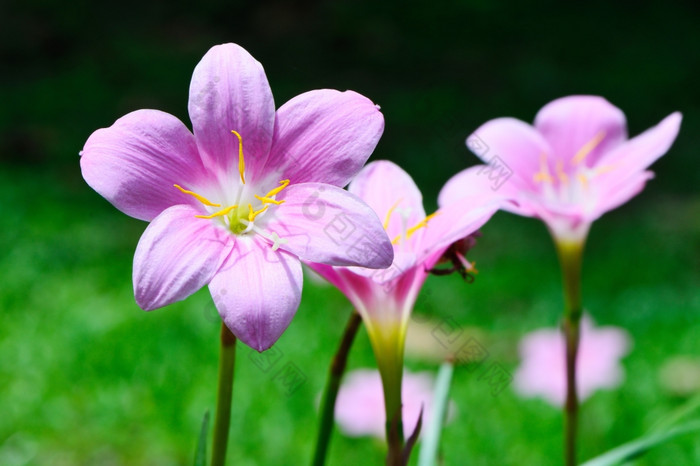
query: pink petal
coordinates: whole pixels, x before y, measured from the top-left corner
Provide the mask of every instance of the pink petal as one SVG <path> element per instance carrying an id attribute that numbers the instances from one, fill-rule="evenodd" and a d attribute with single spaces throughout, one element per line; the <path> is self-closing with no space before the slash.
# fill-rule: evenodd
<path id="1" fill-rule="evenodd" d="M 97 130 L 88 139 L 81 154 L 80 162 L 83 176 L 89 185 L 121 211 L 135 218 L 150 221 L 171 205 L 195 202 L 193 198 L 182 196 L 173 185 L 193 185 L 207 176 L 198 154 L 194 138 L 185 125 L 172 115 L 156 110 L 139 110 L 128 114 L 118 120 L 110 127 Z"/>
<path id="2" fill-rule="evenodd" d="M 239 141 L 231 131 L 235 130 L 242 136 L 246 175 L 251 179 L 259 178 L 271 145 L 275 116 L 275 106 L 272 94 L 262 65 L 240 46 L 230 43 L 212 47 L 205 55 L 194 70 L 190 87 L 188 108 L 198 146 L 207 167 L 216 167 L 229 175 L 238 173 L 239 151 Z"/>
<path id="3" fill-rule="evenodd" d="M 626 181 L 626 177 L 631 177 L 644 170 L 668 151 L 678 135 L 682 118 L 681 113 L 676 112 L 663 119 L 659 124 L 619 146 L 614 150 L 602 157 L 598 165 L 604 169 L 608 169 L 605 174 L 600 175 L 601 179 L 606 178 L 609 184 Z"/>
<path id="4" fill-rule="evenodd" d="M 291 179 L 291 184 L 305 182 L 322 182 L 344 187 L 364 164 L 375 148 L 383 132 L 384 120 L 380 111 L 370 100 L 352 91 L 341 92 L 334 90 L 325 89 L 304 93 L 290 100 L 278 109 L 273 143 L 266 171 L 280 171 L 282 177 Z"/>
<path id="5" fill-rule="evenodd" d="M 636 172 L 632 177 L 627 177 L 623 183 L 619 183 L 614 186 L 602 186 L 598 196 L 598 201 L 594 211 L 589 213 L 586 219 L 587 223 L 595 220 L 605 213 L 618 207 L 624 204 L 641 192 L 648 180 L 653 178 L 654 174 L 648 170 L 641 172 Z"/>
<path id="6" fill-rule="evenodd" d="M 588 167 L 593 166 L 601 155 L 618 146 L 626 140 L 627 136 L 625 114 L 602 97 L 592 96 L 569 96 L 552 101 L 543 107 L 538 113 L 535 119 L 535 127 L 544 137 L 552 148 L 554 157 L 566 163 L 571 161 L 579 150 L 600 135 L 602 139 L 585 159 Z"/>
<path id="7" fill-rule="evenodd" d="M 298 259 L 281 250 L 273 251 L 269 245 L 251 237 L 238 237 L 234 251 L 213 278 L 209 286 L 214 302 L 227 327 L 244 343 L 260 352 L 269 348 L 276 342 L 292 320 L 300 303 L 303 277 L 301 265 Z"/>
<path id="8" fill-rule="evenodd" d="M 139 241 L 134 257 L 133 276 L 135 298 L 140 307 L 146 310 L 162 307 L 187 297 L 209 282 L 233 247 L 233 237 L 226 230 L 216 227 L 210 220 L 194 218 L 199 212 L 190 206 L 178 205 L 167 209 L 152 221 Z"/>
<path id="9" fill-rule="evenodd" d="M 274 216 L 265 222 L 265 233 L 276 233 L 282 240 L 280 248 L 290 252 L 304 260 L 333 265 L 358 265 L 371 268 L 384 268 L 389 266 L 393 259 L 393 247 L 374 211 L 357 197 L 340 188 L 322 183 L 304 183 L 290 186 L 281 193 L 280 198 L 285 202 L 274 210 Z"/>
<path id="10" fill-rule="evenodd" d="M 350 184 L 348 190 L 367 203 L 387 226 L 386 230 L 388 235 L 392 239 L 403 233 L 404 229 L 412 227 L 425 218 L 425 213 L 422 201 L 422 194 L 411 177 L 397 165 L 389 161 L 381 160 L 372 162 L 363 168 Z"/>
<path id="11" fill-rule="evenodd" d="M 536 190 L 533 180 L 534 174 L 540 170 L 540 162 L 543 155 L 551 156 L 553 150 L 544 139 L 532 126 L 517 119 L 507 117 L 490 120 L 477 129 L 474 133 L 467 138 L 467 147 L 471 150 L 485 162 L 505 167 L 513 173 L 504 184 L 513 184 L 515 189 Z"/>
<path id="12" fill-rule="evenodd" d="M 451 243 L 467 236 L 482 227 L 501 206 L 501 201 L 489 193 L 472 196 L 450 204 L 438 210 L 425 227 L 419 245 L 416 250 L 418 257 L 418 262 L 425 261 L 428 257 L 432 258 L 430 262 L 434 262 Z M 426 267 L 430 268 L 435 264 L 427 263 Z"/>

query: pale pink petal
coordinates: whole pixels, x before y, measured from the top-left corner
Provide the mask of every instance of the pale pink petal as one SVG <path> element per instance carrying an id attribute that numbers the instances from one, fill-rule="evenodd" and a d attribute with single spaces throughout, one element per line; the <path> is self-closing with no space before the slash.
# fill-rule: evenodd
<path id="1" fill-rule="evenodd" d="M 289 178 L 292 184 L 304 182 L 322 182 L 344 187 L 364 164 L 375 148 L 383 132 L 384 120 L 380 111 L 368 98 L 351 91 L 341 92 L 334 90 L 325 89 L 308 92 L 293 98 L 278 109 L 273 143 L 266 171 L 280 173 L 279 178 Z"/>
<path id="2" fill-rule="evenodd" d="M 625 182 L 614 186 L 601 186 L 601 190 L 598 194 L 598 200 L 594 211 L 589 213 L 586 220 L 590 222 L 594 221 L 606 212 L 614 209 L 624 204 L 634 197 L 642 191 L 647 181 L 653 178 L 654 174 L 649 171 L 636 172 L 633 176 L 626 178 Z"/>
<path id="3" fill-rule="evenodd" d="M 278 197 L 285 202 L 275 209 L 271 219 L 266 219 L 264 228 L 267 235 L 274 233 L 281 239 L 279 247 L 294 254 L 304 260 L 333 265 L 355 265 L 372 268 L 387 268 L 393 261 L 393 247 L 377 216 L 371 208 L 356 196 L 338 187 L 321 183 L 304 183 L 289 186 Z"/>
<path id="4" fill-rule="evenodd" d="M 452 243 L 469 235 L 483 226 L 499 208 L 502 204 L 501 200 L 488 193 L 464 198 L 457 202 L 452 203 L 438 210 L 422 230 L 419 246 L 415 249 L 420 263 L 430 256 L 436 261 L 444 250 Z M 433 264 L 428 263 L 426 267 L 430 268 Z"/>
<path id="5" fill-rule="evenodd" d="M 279 338 L 292 320 L 300 303 L 303 275 L 299 259 L 281 250 L 274 251 L 267 243 L 251 237 L 238 237 L 234 250 L 213 278 L 209 286 L 215 304 L 227 327 L 245 344 L 259 351 L 263 351 L 271 347 Z"/>
<path id="6" fill-rule="evenodd" d="M 538 113 L 535 119 L 535 127 L 544 137 L 552 148 L 553 152 L 552 156 L 566 164 L 573 160 L 580 149 L 598 138 L 602 138 L 588 154 L 584 159 L 589 167 L 594 165 L 601 155 L 618 146 L 626 140 L 627 136 L 625 115 L 622 111 L 600 96 L 568 96 L 553 101 L 544 106 Z"/>
<path id="7" fill-rule="evenodd" d="M 668 151 L 678 135 L 682 118 L 681 113 L 676 112 L 668 116 L 657 125 L 619 146 L 614 150 L 604 155 L 597 166 L 603 173 L 595 181 L 608 184 L 622 183 L 639 172 L 644 170 Z"/>
<path id="8" fill-rule="evenodd" d="M 242 136 L 246 174 L 249 179 L 259 179 L 271 145 L 275 118 L 275 103 L 263 67 L 243 47 L 230 43 L 212 47 L 204 56 L 194 70 L 190 87 L 188 108 L 198 146 L 206 166 L 232 176 L 238 172 L 239 154 L 239 143 L 237 137 L 230 131 L 235 130 Z"/>
<path id="9" fill-rule="evenodd" d="M 386 226 L 386 230 L 390 238 L 394 238 L 424 219 L 425 215 L 422 200 L 422 194 L 411 177 L 402 168 L 390 161 L 381 160 L 372 162 L 363 168 L 349 185 L 348 190 L 362 199 L 372 208 Z"/>
<path id="10" fill-rule="evenodd" d="M 183 196 L 173 185 L 192 185 L 208 177 L 199 158 L 194 138 L 184 124 L 172 115 L 156 110 L 138 110 L 118 119 L 112 126 L 95 131 L 88 139 L 81 153 L 80 163 L 83 176 L 89 185 L 121 211 L 138 219 L 150 221 L 170 206 L 194 202 L 194 198 Z"/>
<path id="11" fill-rule="evenodd" d="M 533 178 L 540 168 L 540 164 L 543 156 L 551 157 L 552 149 L 542 136 L 532 126 L 517 119 L 505 117 L 491 120 L 481 126 L 471 135 L 466 139 L 467 147 L 485 162 L 490 164 L 502 166 L 511 171 L 513 175 L 509 177 L 505 184 L 514 184 L 515 189 L 532 190 L 536 189 Z"/>
<path id="12" fill-rule="evenodd" d="M 438 206 L 443 207 L 466 198 L 472 198 L 478 195 L 485 195 L 490 193 L 494 199 L 500 201 L 502 209 L 521 215 L 529 216 L 533 215 L 533 210 L 527 197 L 515 184 L 506 182 L 512 174 L 497 172 L 492 176 L 492 168 L 488 165 L 479 165 L 463 170 L 450 178 L 440 191 L 438 198 Z M 505 176 L 506 180 L 497 180 L 497 176 Z"/>
<path id="13" fill-rule="evenodd" d="M 179 205 L 168 208 L 151 222 L 140 239 L 134 256 L 133 279 L 135 298 L 140 307 L 146 310 L 162 307 L 187 297 L 208 283 L 225 259 L 233 247 L 233 238 L 225 229 L 216 227 L 211 220 L 196 218 L 198 211 L 189 206 Z"/>

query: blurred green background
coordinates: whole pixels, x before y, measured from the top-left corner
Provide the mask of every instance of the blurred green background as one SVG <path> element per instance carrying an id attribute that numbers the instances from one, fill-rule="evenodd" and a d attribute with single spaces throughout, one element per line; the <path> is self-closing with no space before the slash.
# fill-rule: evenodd
<path id="1" fill-rule="evenodd" d="M 427 210 L 433 209 L 439 188 L 453 173 L 477 162 L 464 146 L 464 137 L 486 120 L 508 114 L 530 122 L 539 108 L 554 98 L 577 93 L 601 94 L 625 111 L 633 136 L 677 109 L 685 114 L 680 136 L 668 155 L 653 166 L 658 177 L 632 202 L 605 216 L 592 228 L 584 265 L 584 304 L 599 324 L 624 326 L 635 342 L 624 364 L 628 377 L 618 390 L 597 393 L 582 406 L 580 458 L 586 459 L 638 436 L 700 388 L 700 169 L 700 53 L 699 7 L 697 2 L 617 3 L 598 1 L 564 5 L 550 0 L 536 6 L 500 1 L 433 2 L 188 2 L 180 1 L 64 2 L 38 1 L 0 3 L 0 370 L 0 464 L 150 464 L 189 464 L 203 413 L 214 408 L 219 329 L 207 290 L 164 310 L 145 314 L 134 303 L 131 281 L 131 257 L 145 224 L 122 215 L 90 189 L 81 179 L 78 154 L 90 133 L 134 109 L 156 107 L 187 121 L 187 92 L 193 68 L 210 46 L 229 41 L 242 45 L 264 64 L 278 106 L 300 92 L 323 87 L 358 90 L 382 106 L 387 128 L 373 158 L 389 158 L 406 168 L 423 191 Z M 518 364 L 517 341 L 526 331 L 557 324 L 562 303 L 557 262 L 546 231 L 537 221 L 498 213 L 486 227 L 474 255 L 481 273 L 471 286 L 456 277 L 431 277 L 415 312 L 477 328 L 492 357 L 513 374 Z M 337 290 L 307 281 L 298 315 L 276 347 L 284 362 L 293 362 L 306 379 L 293 394 L 254 363 L 250 349 L 239 345 L 229 459 L 232 465 L 305 464 L 310 458 L 316 426 L 316 405 L 330 359 L 351 307 Z M 471 373 L 457 369 L 452 395 L 459 411 L 444 433 L 444 465 L 560 464 L 562 415 L 541 401 L 519 399 L 509 387 L 497 396 Z M 335 434 L 328 464 L 382 464 L 384 446 L 373 439 L 351 439 Z M 700 441 L 689 436 L 662 446 L 636 461 L 641 465 L 700 464 Z M 366 334 L 360 333 L 350 359 L 350 368 L 374 366 Z M 408 359 L 410 369 L 436 371 L 437 364 Z"/>

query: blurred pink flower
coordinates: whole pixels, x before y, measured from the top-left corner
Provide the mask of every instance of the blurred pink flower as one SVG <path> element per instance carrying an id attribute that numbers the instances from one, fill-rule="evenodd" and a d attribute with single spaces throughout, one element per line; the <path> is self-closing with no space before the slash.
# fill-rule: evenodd
<path id="1" fill-rule="evenodd" d="M 385 413 L 382 383 L 378 370 L 358 369 L 347 374 L 339 391 L 335 409 L 335 418 L 342 432 L 350 437 L 371 436 L 381 439 L 385 438 Z M 426 427 L 425 423 L 431 419 L 431 415 L 434 385 L 434 377 L 427 372 L 415 373 L 404 371 L 402 389 L 404 429 L 404 437 L 408 438 L 415 427 L 422 408 L 423 412 L 423 427 L 420 431 L 425 431 Z"/>
<path id="2" fill-rule="evenodd" d="M 522 361 L 514 376 L 514 389 L 524 397 L 540 396 L 554 406 L 563 406 L 566 394 L 565 339 L 559 328 L 537 330 L 528 334 L 521 340 L 519 348 Z M 585 316 L 582 320 L 580 342 L 577 360 L 577 385 L 580 401 L 590 397 L 595 390 L 606 388 L 611 389 L 616 387 L 624 380 L 624 370 L 620 363 L 620 359 L 629 352 L 630 344 L 629 335 L 623 330 L 612 326 L 595 328 L 589 316 Z"/>
<path id="3" fill-rule="evenodd" d="M 155 110 L 139 110 L 122 117 L 110 127 L 97 130 L 88 139 L 81 154 L 82 175 L 89 185 L 125 214 L 151 222 L 140 239 L 134 258 L 133 276 L 135 299 L 143 309 L 151 310 L 179 301 L 208 284 L 217 309 L 227 326 L 240 340 L 259 351 L 269 348 L 287 328 L 299 305 L 302 285 L 301 259 L 332 265 L 358 265 L 375 268 L 390 266 L 394 252 L 377 214 L 355 196 L 342 189 L 365 163 L 383 133 L 384 118 L 372 101 L 352 91 L 316 90 L 298 96 L 276 109 L 263 67 L 246 51 L 235 43 L 212 47 L 195 68 L 191 81 L 188 107 L 193 133 L 174 116 Z M 334 213 L 354 222 L 357 236 L 365 237 L 364 254 L 360 258 L 328 236 L 323 228 Z M 308 212 L 312 201 L 318 210 Z M 326 215 L 317 215 L 320 207 Z"/>
<path id="4" fill-rule="evenodd" d="M 640 192 L 653 173 L 646 170 L 652 163 L 667 152 L 677 136 L 682 117 L 679 112 L 672 113 L 657 125 L 632 139 L 627 139 L 626 119 L 623 112 L 603 98 L 595 96 L 569 96 L 552 101 L 543 107 L 535 117 L 534 126 L 513 118 L 499 118 L 488 121 L 467 138 L 467 147 L 491 166 L 472 167 L 454 176 L 440 194 L 440 204 L 454 202 L 477 189 L 497 189 L 505 198 L 515 201 L 502 208 L 521 215 L 536 217 L 544 221 L 556 239 L 579 242 L 585 238 L 591 223 L 604 213 L 623 204 Z M 480 180 L 470 177 L 474 172 L 483 174 Z"/>

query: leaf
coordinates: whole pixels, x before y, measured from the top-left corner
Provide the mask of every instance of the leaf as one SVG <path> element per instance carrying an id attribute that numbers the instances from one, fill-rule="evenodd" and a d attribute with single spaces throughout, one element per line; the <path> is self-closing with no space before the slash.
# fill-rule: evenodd
<path id="1" fill-rule="evenodd" d="M 697 431 L 700 431 L 700 420 L 695 420 L 664 431 L 645 435 L 638 439 L 619 446 L 601 455 L 582 464 L 581 466 L 607 466 L 616 465 L 626 460 L 640 455 L 645 453 L 650 449 L 656 446 L 681 435 Z"/>
<path id="2" fill-rule="evenodd" d="M 209 425 L 209 421 L 210 415 L 208 410 L 203 418 L 199 437 L 195 454 L 194 466 L 206 466 L 207 460 L 206 449 L 207 437 Z"/>
<path id="3" fill-rule="evenodd" d="M 425 433 L 419 454 L 418 463 L 419 466 L 432 466 L 437 464 L 437 459 L 439 443 L 448 403 L 449 393 L 454 367 L 452 362 L 446 362 L 441 365 L 437 378 L 433 401 L 433 407 L 430 419 L 427 420 Z"/>

